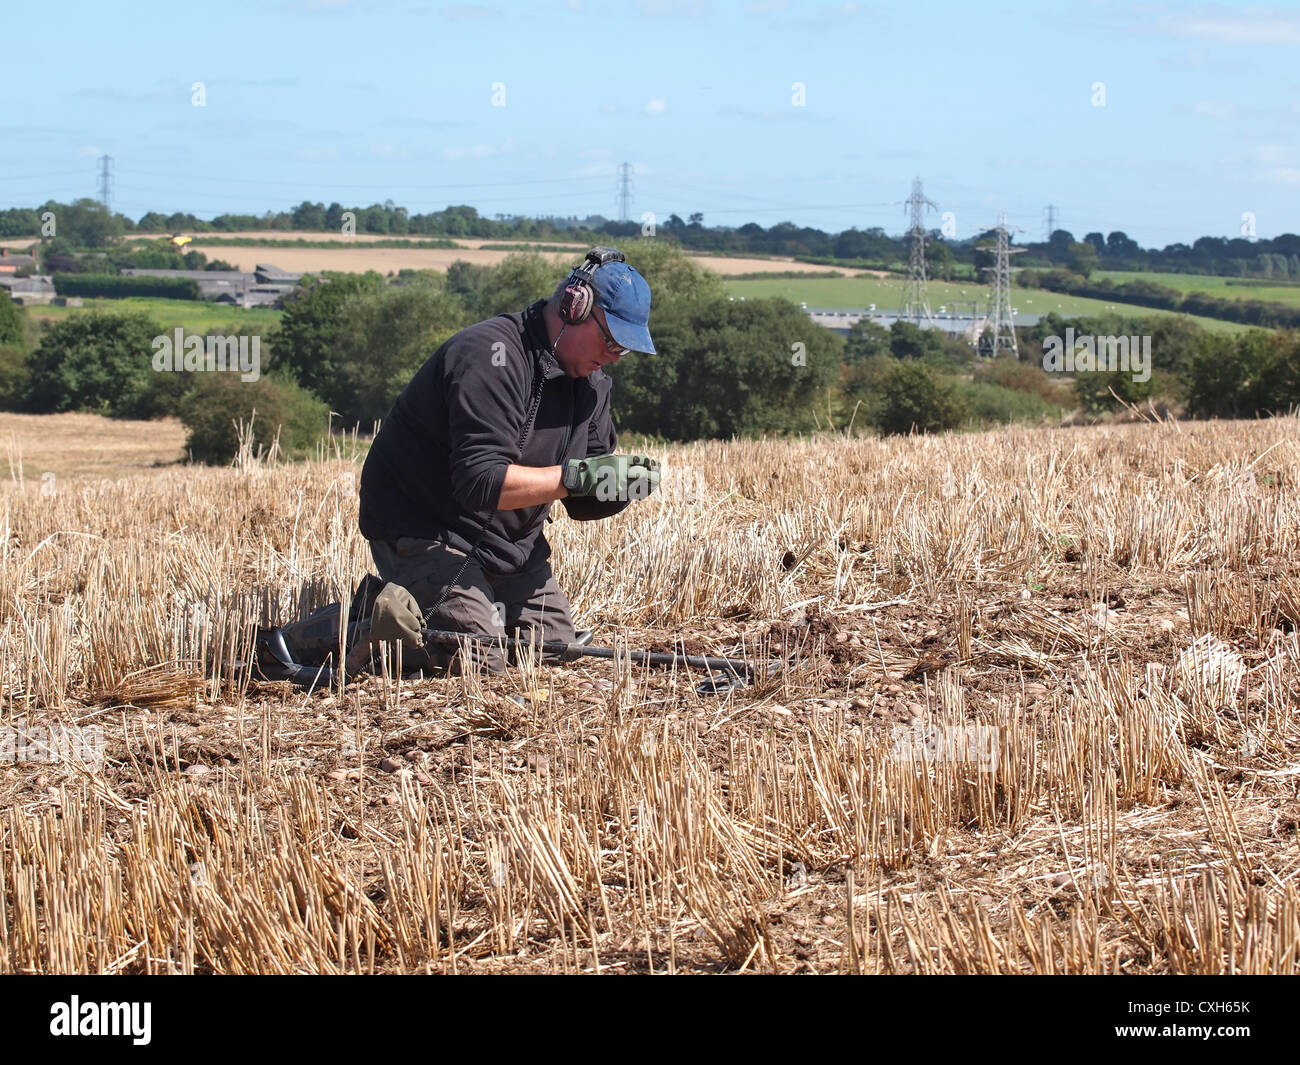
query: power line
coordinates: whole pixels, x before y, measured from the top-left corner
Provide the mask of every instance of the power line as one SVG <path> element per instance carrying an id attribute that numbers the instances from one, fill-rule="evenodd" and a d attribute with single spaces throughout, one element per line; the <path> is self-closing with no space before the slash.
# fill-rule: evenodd
<path id="1" fill-rule="evenodd" d="M 294 181 L 279 181 L 255 179 L 235 179 L 222 176 L 193 176 L 133 169 L 128 173 L 187 182 L 216 182 L 222 185 L 237 184 L 264 186 L 281 186 L 301 189 L 315 185 L 336 189 L 353 189 L 372 190 L 380 187 L 392 190 L 426 190 L 532 186 L 542 184 L 571 184 L 584 181 L 593 182 L 607 180 L 599 177 L 561 177 L 499 182 L 476 182 L 429 184 L 396 184 L 384 181 L 359 184 L 349 184 L 308 180 Z"/>
<path id="2" fill-rule="evenodd" d="M 670 189 L 676 189 L 691 193 L 702 193 L 708 196 L 724 196 L 730 201 L 742 201 L 769 205 L 773 203 L 772 196 L 759 196 L 722 189 L 716 186 L 708 188 L 666 179 L 655 179 L 653 183 L 657 186 L 666 186 Z"/>
<path id="3" fill-rule="evenodd" d="M 10 207 L 17 207 L 17 201 L 28 199 L 34 204 L 40 204 L 66 196 L 73 199 L 84 198 L 86 193 L 83 173 L 83 181 L 74 187 L 67 187 L 57 186 L 53 188 L 44 188 L 37 194 L 27 197 L 13 195 L 9 197 L 11 201 Z"/>
<path id="4" fill-rule="evenodd" d="M 703 192 L 712 196 L 723 196 L 732 201 L 741 200 L 770 205 L 772 204 L 771 198 L 754 196 L 722 190 L 716 187 L 705 188 L 668 180 L 656 180 L 654 184 L 694 192 Z M 848 205 L 828 205 L 822 206 L 802 205 L 778 207 L 770 206 L 754 209 L 772 211 L 843 209 L 855 209 L 893 207 L 897 205 L 897 201 L 881 201 L 872 203 L 860 203 Z M 712 209 L 707 204 L 703 207 L 709 214 L 726 213 L 745 213 L 746 208 Z"/>
<path id="5" fill-rule="evenodd" d="M 576 192 L 556 192 L 524 197 L 508 196 L 478 200 L 476 206 L 488 204 L 506 204 L 534 200 L 554 200 L 579 197 L 590 198 L 591 193 L 584 191 Z M 162 189 L 130 185 L 117 185 L 119 189 L 133 193 L 157 194 L 174 197 L 178 195 L 174 190 Z M 225 200 L 234 200 L 267 204 L 271 197 L 221 194 L 206 191 L 203 196 L 220 196 Z M 419 210 L 419 203 L 402 205 L 414 210 Z M 212 208 L 225 211 L 229 207 Z M 432 207 L 434 211 L 441 207 Z"/>
<path id="6" fill-rule="evenodd" d="M 51 172 L 40 174 L 16 175 L 0 174 L 0 182 L 9 182 L 27 180 L 42 180 L 54 177 L 70 176 L 75 175 L 85 177 L 85 168 L 79 168 L 74 170 Z"/>
<path id="7" fill-rule="evenodd" d="M 711 215 L 726 214 L 758 214 L 784 212 L 806 212 L 836 210 L 858 210 L 869 207 L 881 206 L 877 204 L 840 204 L 836 205 L 801 205 L 760 208 L 711 208 L 705 205 L 700 212 Z"/>

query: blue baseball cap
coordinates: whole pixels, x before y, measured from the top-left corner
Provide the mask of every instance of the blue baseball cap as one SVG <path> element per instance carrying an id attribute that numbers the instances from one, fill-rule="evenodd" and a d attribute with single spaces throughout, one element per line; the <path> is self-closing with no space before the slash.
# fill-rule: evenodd
<path id="1" fill-rule="evenodd" d="M 610 333 L 617 342 L 630 351 L 651 354 L 657 353 L 647 328 L 652 296 L 649 285 L 641 274 L 627 262 L 610 262 L 598 268 L 590 281 L 598 304 L 605 313 Z"/>

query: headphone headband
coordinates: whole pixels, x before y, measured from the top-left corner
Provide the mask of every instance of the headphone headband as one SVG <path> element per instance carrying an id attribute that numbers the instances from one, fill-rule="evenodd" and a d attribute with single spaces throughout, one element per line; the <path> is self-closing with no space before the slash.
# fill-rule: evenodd
<path id="1" fill-rule="evenodd" d="M 573 269 L 568 280 L 561 302 L 560 312 L 562 321 L 568 324 L 578 324 L 588 319 L 595 302 L 591 281 L 597 269 L 610 262 L 626 262 L 625 255 L 615 248 L 596 246 L 587 253 L 583 262 Z"/>
<path id="2" fill-rule="evenodd" d="M 606 263 L 627 263 L 628 257 L 616 248 L 607 248 L 598 244 L 589 251 L 582 263 L 574 272 L 582 274 L 582 280 L 591 281 L 591 276 Z"/>

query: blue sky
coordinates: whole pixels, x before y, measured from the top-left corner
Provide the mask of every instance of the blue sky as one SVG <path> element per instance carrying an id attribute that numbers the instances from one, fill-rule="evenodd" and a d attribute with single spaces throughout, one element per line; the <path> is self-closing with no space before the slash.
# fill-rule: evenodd
<path id="1" fill-rule="evenodd" d="M 800 3 L 777 0 L 547 0 L 443 5 L 402 0 L 236 0 L 200 5 L 134 0 L 125 4 L 56 3 L 5 21 L 7 106 L 0 112 L 0 207 L 95 195 L 97 156 L 114 157 L 114 208 L 138 218 L 145 210 L 261 213 L 306 199 L 365 204 L 389 199 L 420 212 L 468 202 L 484 213 L 618 215 L 618 164 L 634 167 L 631 215 L 703 212 L 706 224 L 792 221 L 825 229 L 905 226 L 902 204 L 914 175 L 964 238 L 990 226 L 1000 210 L 1031 239 L 1040 239 L 1046 204 L 1056 205 L 1058 224 L 1076 234 L 1123 229 L 1146 246 L 1240 232 L 1243 212 L 1254 213 L 1259 237 L 1300 231 L 1300 5 L 1079 2 Z M 204 85 L 205 106 L 192 106 L 194 82 Z"/>

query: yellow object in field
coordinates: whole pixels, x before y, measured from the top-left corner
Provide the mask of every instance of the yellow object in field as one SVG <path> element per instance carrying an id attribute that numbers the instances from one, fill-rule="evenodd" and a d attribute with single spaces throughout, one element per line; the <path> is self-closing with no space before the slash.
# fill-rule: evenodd
<path id="1" fill-rule="evenodd" d="M 192 237 L 179 234 L 175 234 L 170 239 L 171 243 L 178 247 L 181 247 L 193 241 Z"/>

